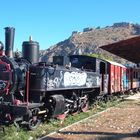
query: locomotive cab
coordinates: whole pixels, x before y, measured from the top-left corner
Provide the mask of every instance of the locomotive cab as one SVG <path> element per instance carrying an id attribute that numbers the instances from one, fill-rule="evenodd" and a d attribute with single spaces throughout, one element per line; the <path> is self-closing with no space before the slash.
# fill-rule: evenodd
<path id="1" fill-rule="evenodd" d="M 94 57 L 87 56 L 83 55 L 71 55 L 70 58 L 71 66 L 79 68 L 86 71 L 90 71 L 96 73 L 98 76 L 98 81 L 100 86 L 98 90 L 99 90 L 98 92 L 105 94 L 108 92 L 108 79 L 107 62 L 101 59 Z"/>

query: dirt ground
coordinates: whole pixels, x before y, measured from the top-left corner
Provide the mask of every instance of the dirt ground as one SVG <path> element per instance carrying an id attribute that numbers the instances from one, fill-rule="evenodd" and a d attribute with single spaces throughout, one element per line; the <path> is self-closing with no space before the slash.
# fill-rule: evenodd
<path id="1" fill-rule="evenodd" d="M 46 138 L 42 139 L 43 140 L 54 140 L 58 139 L 59 140 L 67 139 L 74 140 L 137 140 L 139 139 L 140 140 L 140 131 L 140 100 L 136 100 L 138 101 L 126 101 L 98 115 L 88 119 L 85 121 L 81 122 L 77 124 L 62 130 L 57 133 L 50 135 Z"/>

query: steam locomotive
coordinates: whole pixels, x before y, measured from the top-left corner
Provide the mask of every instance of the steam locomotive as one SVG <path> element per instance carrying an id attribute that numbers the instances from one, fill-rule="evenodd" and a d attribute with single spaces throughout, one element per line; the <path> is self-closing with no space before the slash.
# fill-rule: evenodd
<path id="1" fill-rule="evenodd" d="M 5 52 L 4 50 L 4 46 L 2 42 L 0 42 L 0 124 L 11 123 L 19 124 L 23 124 L 27 125 L 29 129 L 33 130 L 39 125 L 42 119 L 47 119 L 53 117 L 61 119 L 65 118 L 68 114 L 72 114 L 81 111 L 86 111 L 88 107 L 89 101 L 93 100 L 98 96 L 105 96 L 132 89 L 139 89 L 139 81 L 140 73 L 139 68 L 135 67 L 136 68 L 129 67 L 129 68 L 117 63 L 96 58 L 88 56 L 80 55 L 72 55 L 67 57 L 61 56 L 54 56 L 52 65 L 45 62 L 39 62 L 39 43 L 31 40 L 23 42 L 22 47 L 22 58 L 17 53 L 14 58 L 13 53 L 14 39 L 15 29 L 11 27 L 5 27 Z"/>

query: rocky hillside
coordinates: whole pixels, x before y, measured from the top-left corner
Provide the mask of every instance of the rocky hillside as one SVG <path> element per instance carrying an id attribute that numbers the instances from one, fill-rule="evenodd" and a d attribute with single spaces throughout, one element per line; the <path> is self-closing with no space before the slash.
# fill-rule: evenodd
<path id="1" fill-rule="evenodd" d="M 116 23 L 111 26 L 109 26 L 102 28 L 99 27 L 95 28 L 87 28 L 83 29 L 83 32 L 73 31 L 71 36 L 67 39 L 63 41 L 56 44 L 57 45 L 52 46 L 48 49 L 44 51 L 42 51 L 41 55 L 42 55 L 41 59 L 47 61 L 52 61 L 52 57 L 55 55 L 59 55 L 76 54 L 93 54 L 91 53 L 103 54 L 104 56 L 108 56 L 112 57 L 117 61 L 122 63 L 126 63 L 126 61 L 115 56 L 101 49 L 100 50 L 100 46 L 116 42 L 122 40 L 130 38 L 135 36 L 140 35 L 140 25 L 138 24 L 134 24 L 123 22 L 121 23 Z"/>

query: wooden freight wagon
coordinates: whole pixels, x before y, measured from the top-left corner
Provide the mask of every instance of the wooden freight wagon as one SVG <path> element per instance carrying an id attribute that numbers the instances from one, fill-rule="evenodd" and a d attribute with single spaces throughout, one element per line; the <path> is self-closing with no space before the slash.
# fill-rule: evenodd
<path id="1" fill-rule="evenodd" d="M 109 94 L 113 93 L 122 92 L 126 90 L 127 90 L 128 85 L 127 81 L 126 70 L 127 69 L 124 65 L 114 62 L 110 61 L 106 61 L 108 62 L 107 65 L 108 72 L 109 76 L 108 93 L 111 93 Z"/>

